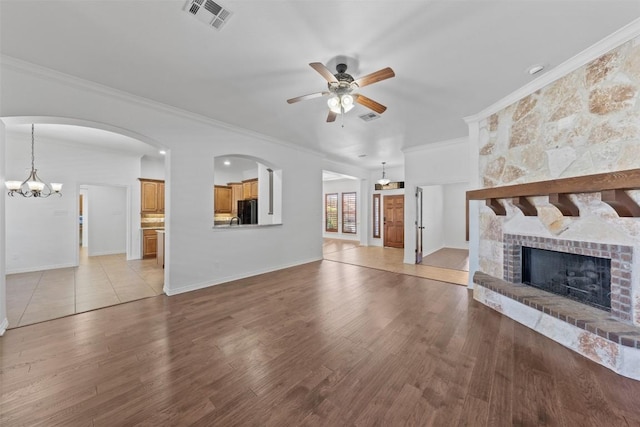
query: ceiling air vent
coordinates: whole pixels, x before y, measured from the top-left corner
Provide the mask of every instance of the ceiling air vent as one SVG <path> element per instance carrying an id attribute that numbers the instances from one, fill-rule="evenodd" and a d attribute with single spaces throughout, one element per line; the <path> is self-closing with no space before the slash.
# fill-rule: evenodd
<path id="1" fill-rule="evenodd" d="M 215 2 L 211 0 L 189 0 L 186 5 L 184 10 L 197 18 L 202 22 L 219 30 L 228 20 L 232 13 Z"/>
<path id="2" fill-rule="evenodd" d="M 371 113 L 364 114 L 359 116 L 362 120 L 367 121 L 367 122 L 370 121 L 377 119 L 381 117 L 380 115 L 373 112 L 369 112 Z"/>

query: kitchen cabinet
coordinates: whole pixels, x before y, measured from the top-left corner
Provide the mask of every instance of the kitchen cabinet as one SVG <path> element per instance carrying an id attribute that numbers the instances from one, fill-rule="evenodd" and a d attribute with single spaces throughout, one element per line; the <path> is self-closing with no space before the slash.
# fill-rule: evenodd
<path id="1" fill-rule="evenodd" d="M 214 213 L 232 213 L 232 187 L 228 186 L 220 186 L 216 185 L 214 188 Z"/>
<path id="2" fill-rule="evenodd" d="M 242 182 L 234 182 L 226 184 L 231 187 L 231 212 L 232 216 L 237 216 L 238 212 L 237 210 L 238 206 L 238 201 L 244 199 L 243 194 Z"/>
<path id="3" fill-rule="evenodd" d="M 157 253 L 158 245 L 158 234 L 156 230 L 143 230 L 143 258 L 152 258 L 156 257 Z"/>
<path id="4" fill-rule="evenodd" d="M 242 181 L 243 191 L 243 200 L 250 199 L 258 199 L 258 178 L 251 179 Z"/>
<path id="5" fill-rule="evenodd" d="M 141 185 L 141 213 L 164 213 L 164 192 L 165 186 L 164 181 L 139 178 Z"/>

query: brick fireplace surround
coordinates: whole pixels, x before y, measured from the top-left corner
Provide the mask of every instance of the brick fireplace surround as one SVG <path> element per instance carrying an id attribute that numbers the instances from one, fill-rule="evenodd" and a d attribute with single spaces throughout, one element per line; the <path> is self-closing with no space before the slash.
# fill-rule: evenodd
<path id="1" fill-rule="evenodd" d="M 513 283 L 522 283 L 521 270 L 522 272 L 521 247 L 526 247 L 611 259 L 611 317 L 622 322 L 632 324 L 632 316 L 631 297 L 632 293 L 631 278 L 631 271 L 633 248 L 628 246 L 589 242 L 575 241 L 533 236 L 504 234 L 503 238 L 504 254 L 504 280 Z"/>
<path id="2" fill-rule="evenodd" d="M 543 237 L 509 234 L 503 236 L 504 257 L 503 261 L 504 279 L 500 279 L 481 272 L 474 273 L 474 298 L 498 311 L 624 376 L 640 380 L 640 327 L 632 325 L 631 295 L 632 291 L 631 270 L 633 263 L 633 248 L 629 246 L 565 240 Z M 521 246 L 611 259 L 611 313 L 606 311 L 521 283 Z"/>

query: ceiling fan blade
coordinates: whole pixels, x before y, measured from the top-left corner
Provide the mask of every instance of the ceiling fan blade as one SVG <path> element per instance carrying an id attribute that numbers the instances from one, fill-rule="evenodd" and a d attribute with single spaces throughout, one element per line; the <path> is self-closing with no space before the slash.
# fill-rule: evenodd
<path id="1" fill-rule="evenodd" d="M 319 97 L 324 96 L 330 93 L 331 92 L 325 91 L 323 92 L 318 92 L 297 97 L 289 99 L 286 101 L 290 104 L 305 100 L 311 99 Z"/>
<path id="2" fill-rule="evenodd" d="M 357 87 L 363 87 L 386 79 L 394 77 L 395 75 L 394 71 L 389 67 L 388 67 L 375 72 L 362 77 L 353 82 L 359 86 Z"/>
<path id="3" fill-rule="evenodd" d="M 326 122 L 334 122 L 336 119 L 337 115 L 338 114 L 332 111 L 329 111 Z"/>
<path id="4" fill-rule="evenodd" d="M 374 111 L 379 114 L 382 114 L 387 108 L 387 107 L 365 96 L 361 95 L 355 95 L 354 97 L 356 102 Z"/>
<path id="5" fill-rule="evenodd" d="M 320 74 L 330 83 L 338 83 L 337 79 L 336 78 L 332 72 L 323 64 L 318 62 L 308 64 L 313 68 Z"/>

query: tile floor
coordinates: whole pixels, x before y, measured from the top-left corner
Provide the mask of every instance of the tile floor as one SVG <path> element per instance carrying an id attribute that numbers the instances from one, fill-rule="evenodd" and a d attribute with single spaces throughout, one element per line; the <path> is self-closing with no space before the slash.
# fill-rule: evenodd
<path id="1" fill-rule="evenodd" d="M 377 269 L 432 279 L 444 282 L 467 286 L 469 274 L 467 271 L 437 266 L 417 264 L 404 264 L 404 250 L 395 248 L 371 246 L 360 246 L 357 241 L 330 239 L 325 238 L 323 246 L 323 258 L 327 260 L 362 266 Z M 448 252 L 449 256 L 440 257 L 441 265 L 449 266 L 462 264 L 461 260 L 464 259 L 464 254 L 455 252 Z M 447 260 L 452 255 L 453 261 Z"/>
<path id="2" fill-rule="evenodd" d="M 164 270 L 156 265 L 156 259 L 126 261 L 125 254 L 88 257 L 85 250 L 81 248 L 80 263 L 78 267 L 6 275 L 7 297 L 7 305 L 9 328 L 27 325 L 86 311 L 162 294 L 164 279 Z"/>

